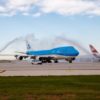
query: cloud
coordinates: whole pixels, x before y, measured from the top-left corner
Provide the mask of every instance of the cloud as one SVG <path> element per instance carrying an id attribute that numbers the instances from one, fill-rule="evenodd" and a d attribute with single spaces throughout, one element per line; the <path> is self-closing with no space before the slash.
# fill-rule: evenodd
<path id="1" fill-rule="evenodd" d="M 0 15 L 8 15 L 6 16 L 16 15 L 17 13 L 21 13 L 22 15 L 26 15 L 26 12 L 28 16 L 28 13 L 32 10 L 34 9 L 31 9 L 35 4 L 38 0 L 6 0 L 5 4 L 1 5 L 3 4 L 0 4 Z"/>
<path id="2" fill-rule="evenodd" d="M 39 11 L 38 13 L 34 13 L 33 15 L 34 17 L 38 17 L 42 15 L 41 14 Z"/>
<path id="3" fill-rule="evenodd" d="M 12 16 L 17 14 L 20 13 L 23 15 L 31 15 L 37 17 L 35 16 L 39 16 L 45 14 L 54 13 L 67 16 L 72 15 L 91 15 L 100 16 L 100 0 L 6 0 L 6 2 L 4 3 L 0 3 L 0 15 L 9 15 L 11 14 Z"/>
<path id="4" fill-rule="evenodd" d="M 53 13 L 51 12 L 56 13 L 63 15 L 69 15 L 82 14 L 80 13 L 87 14 L 92 14 L 99 15 L 100 13 L 100 5 L 97 4 L 99 3 L 100 4 L 99 2 L 96 2 L 88 0 L 43 0 L 42 4 L 40 4 L 41 8 L 41 11 L 44 13 Z M 100 0 L 96 0 L 99 1 L 100 1 Z"/>

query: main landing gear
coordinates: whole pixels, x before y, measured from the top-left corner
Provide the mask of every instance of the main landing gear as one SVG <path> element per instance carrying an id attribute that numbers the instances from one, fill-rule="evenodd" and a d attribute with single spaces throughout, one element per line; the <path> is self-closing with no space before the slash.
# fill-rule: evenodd
<path id="1" fill-rule="evenodd" d="M 52 63 L 52 59 L 54 62 L 54 63 L 58 63 L 58 60 L 56 58 L 55 60 L 51 57 L 40 57 L 39 60 L 43 63 Z"/>

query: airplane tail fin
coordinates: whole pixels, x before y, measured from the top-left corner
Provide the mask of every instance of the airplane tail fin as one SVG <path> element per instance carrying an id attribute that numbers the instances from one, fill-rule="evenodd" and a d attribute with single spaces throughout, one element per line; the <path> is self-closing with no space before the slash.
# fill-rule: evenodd
<path id="1" fill-rule="evenodd" d="M 89 45 L 91 51 L 93 55 L 97 57 L 97 53 L 98 54 L 100 53 L 95 49 L 93 45 Z"/>
<path id="2" fill-rule="evenodd" d="M 27 50 L 32 50 L 32 48 L 28 41 L 26 39 L 26 44 Z"/>
<path id="3" fill-rule="evenodd" d="M 91 45 L 89 45 L 90 47 L 91 52 L 94 53 L 98 53 L 98 51 Z"/>

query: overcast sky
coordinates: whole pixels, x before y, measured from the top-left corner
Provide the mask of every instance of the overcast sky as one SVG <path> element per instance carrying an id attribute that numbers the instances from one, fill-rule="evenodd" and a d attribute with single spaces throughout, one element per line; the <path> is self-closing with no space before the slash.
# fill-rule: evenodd
<path id="1" fill-rule="evenodd" d="M 61 36 L 65 36 L 70 39 L 76 40 L 83 44 L 84 46 L 88 48 L 88 44 L 93 44 L 100 52 L 100 43 L 99 45 L 100 39 L 100 0 L 0 0 L 0 46 L 2 46 L 6 44 L 7 42 L 12 40 L 17 37 L 21 37 L 20 36 L 24 37 L 28 34 L 33 33 L 39 38 L 43 38 Z"/>

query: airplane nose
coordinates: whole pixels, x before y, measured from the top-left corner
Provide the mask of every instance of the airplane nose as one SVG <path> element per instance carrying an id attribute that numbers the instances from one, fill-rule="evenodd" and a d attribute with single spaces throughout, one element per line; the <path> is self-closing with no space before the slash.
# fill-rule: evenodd
<path id="1" fill-rule="evenodd" d="M 79 51 L 77 50 L 75 50 L 76 57 L 78 54 L 79 56 Z"/>
<path id="2" fill-rule="evenodd" d="M 75 56 L 78 56 L 79 55 L 79 51 L 75 48 L 72 50 L 72 54 Z"/>

